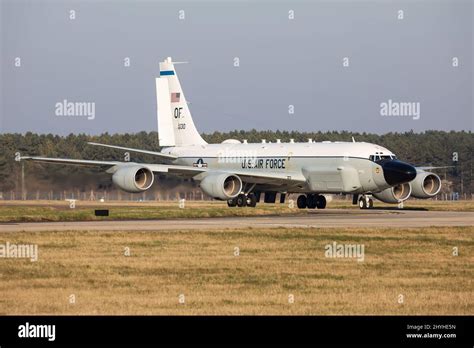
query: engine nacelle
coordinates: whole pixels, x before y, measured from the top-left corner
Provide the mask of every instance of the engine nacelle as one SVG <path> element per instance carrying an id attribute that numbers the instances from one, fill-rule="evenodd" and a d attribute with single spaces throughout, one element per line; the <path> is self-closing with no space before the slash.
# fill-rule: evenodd
<path id="1" fill-rule="evenodd" d="M 204 177 L 204 179 L 200 182 L 200 186 L 204 193 L 216 199 L 227 200 L 235 197 L 241 192 L 242 188 L 242 183 L 241 179 L 237 176 L 232 174 L 222 173 L 217 173 L 215 174 L 210 174 Z"/>
<path id="2" fill-rule="evenodd" d="M 383 202 L 388 203 L 399 203 L 404 201 L 410 197 L 411 191 L 411 186 L 408 182 L 404 184 L 400 184 L 384 190 L 378 193 L 374 193 L 373 196 Z"/>
<path id="3" fill-rule="evenodd" d="M 153 172 L 149 169 L 145 167 L 138 165 L 129 165 L 125 166 L 120 166 L 114 174 L 113 173 L 112 179 L 113 183 L 121 189 L 127 192 L 133 193 L 137 193 L 142 192 L 150 188 L 154 181 L 154 176 Z"/>
<path id="4" fill-rule="evenodd" d="M 430 198 L 438 194 L 441 189 L 441 180 L 438 175 L 428 172 L 421 171 L 423 172 L 418 172 L 416 178 L 412 181 L 410 183 L 412 187 L 412 196 L 416 198 L 425 199 Z"/>

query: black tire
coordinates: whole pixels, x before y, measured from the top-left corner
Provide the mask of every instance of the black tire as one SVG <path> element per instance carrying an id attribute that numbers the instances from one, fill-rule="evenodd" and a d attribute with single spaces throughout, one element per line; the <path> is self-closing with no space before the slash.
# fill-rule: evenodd
<path id="1" fill-rule="evenodd" d="M 318 196 L 314 194 L 308 194 L 307 197 L 307 208 L 311 209 L 315 209 L 317 206 L 317 198 Z"/>
<path id="2" fill-rule="evenodd" d="M 299 195 L 297 199 L 297 206 L 299 209 L 303 209 L 307 208 L 307 199 L 305 195 Z"/>
<path id="3" fill-rule="evenodd" d="M 237 206 L 240 207 L 245 207 L 247 203 L 247 200 L 245 195 L 243 194 L 239 194 L 237 197 Z"/>
<path id="4" fill-rule="evenodd" d="M 369 199 L 369 203 L 368 207 L 369 209 L 373 208 L 373 200 L 371 199 Z"/>
<path id="5" fill-rule="evenodd" d="M 256 194 L 250 193 L 247 195 L 247 199 L 246 202 L 247 206 L 252 207 L 256 207 L 257 201 L 257 199 L 255 195 Z"/>
<path id="6" fill-rule="evenodd" d="M 364 197 L 360 197 L 359 200 L 359 208 L 362 209 L 367 209 L 367 205 L 366 201 Z"/>
<path id="7" fill-rule="evenodd" d="M 232 199 L 227 200 L 227 203 L 228 207 L 236 207 L 237 205 L 237 200 L 236 198 L 232 198 Z"/>
<path id="8" fill-rule="evenodd" d="M 321 195 L 318 195 L 316 199 L 316 207 L 319 209 L 325 209 L 327 201 L 326 200 L 325 196 Z"/>

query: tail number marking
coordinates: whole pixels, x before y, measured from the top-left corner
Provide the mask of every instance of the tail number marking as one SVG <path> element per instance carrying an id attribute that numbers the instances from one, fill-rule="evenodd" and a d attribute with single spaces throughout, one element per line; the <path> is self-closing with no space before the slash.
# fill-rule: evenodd
<path id="1" fill-rule="evenodd" d="M 182 117 L 181 112 L 182 114 L 182 110 L 183 108 L 181 107 L 178 107 L 174 108 L 174 118 L 180 118 Z"/>

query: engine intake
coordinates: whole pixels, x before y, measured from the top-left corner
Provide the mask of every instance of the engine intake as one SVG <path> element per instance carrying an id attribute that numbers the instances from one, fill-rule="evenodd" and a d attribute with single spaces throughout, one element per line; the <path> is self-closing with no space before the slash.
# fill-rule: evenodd
<path id="1" fill-rule="evenodd" d="M 405 184 L 400 184 L 384 190 L 378 193 L 374 193 L 373 196 L 383 202 L 388 203 L 399 203 L 404 201 L 410 197 L 411 191 L 411 187 L 410 183 L 403 183 Z"/>
<path id="2" fill-rule="evenodd" d="M 127 192 L 133 193 L 137 193 L 142 192 L 150 188 L 154 181 L 154 177 L 153 172 L 149 169 L 145 167 L 133 165 L 125 166 L 119 167 L 112 177 L 113 183 L 121 189 Z"/>
<path id="3" fill-rule="evenodd" d="M 425 199 L 430 198 L 438 194 L 441 189 L 441 180 L 438 175 L 428 172 L 418 172 L 416 178 L 411 182 L 412 188 L 412 195 L 416 198 Z"/>
<path id="4" fill-rule="evenodd" d="M 200 186 L 204 193 L 216 199 L 227 200 L 235 197 L 241 192 L 242 188 L 242 183 L 241 179 L 237 176 L 233 174 L 219 173 L 221 174 L 209 174 L 200 182 Z"/>

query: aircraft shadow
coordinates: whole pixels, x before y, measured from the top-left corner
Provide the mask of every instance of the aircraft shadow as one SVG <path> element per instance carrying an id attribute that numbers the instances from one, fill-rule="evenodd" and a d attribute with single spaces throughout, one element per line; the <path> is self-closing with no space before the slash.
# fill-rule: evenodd
<path id="1" fill-rule="evenodd" d="M 427 208 L 417 207 L 408 207 L 401 209 L 400 209 L 397 207 L 374 207 L 369 210 L 374 210 L 393 211 L 428 211 L 428 209 Z"/>

